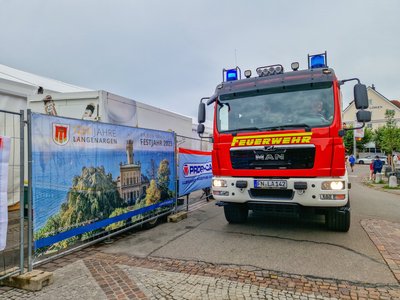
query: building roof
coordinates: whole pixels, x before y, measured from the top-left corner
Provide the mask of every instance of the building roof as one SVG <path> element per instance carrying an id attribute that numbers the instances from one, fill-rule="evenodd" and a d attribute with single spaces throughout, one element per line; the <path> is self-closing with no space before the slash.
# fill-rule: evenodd
<path id="1" fill-rule="evenodd" d="M 93 91 L 90 89 L 74 85 L 60 81 L 48 78 L 30 73 L 13 68 L 0 64 L 0 80 L 7 81 L 15 83 L 26 86 L 31 86 L 36 90 L 41 86 L 45 91 L 62 92 L 74 92 Z"/>
<path id="2" fill-rule="evenodd" d="M 400 101 L 396 100 L 391 100 L 387 99 L 387 98 L 377 91 L 376 91 L 375 87 L 369 87 L 368 85 L 367 90 L 370 91 L 371 91 L 375 93 L 382 98 L 382 99 L 386 101 L 391 105 L 397 109 L 400 109 Z M 352 105 L 354 101 L 353 99 L 349 104 L 343 111 L 344 112 L 346 112 Z"/>
<path id="3" fill-rule="evenodd" d="M 400 108 L 400 101 L 398 100 L 391 100 L 391 102 L 399 108 Z"/>

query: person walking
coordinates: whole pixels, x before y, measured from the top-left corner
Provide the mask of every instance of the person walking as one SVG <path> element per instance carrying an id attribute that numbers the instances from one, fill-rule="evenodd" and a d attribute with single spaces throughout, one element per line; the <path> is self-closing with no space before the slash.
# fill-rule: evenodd
<path id="1" fill-rule="evenodd" d="M 354 165 L 356 160 L 353 154 L 351 156 L 350 154 L 349 161 L 352 173 L 354 170 Z"/>
<path id="2" fill-rule="evenodd" d="M 393 165 L 395 169 L 398 167 L 399 159 L 398 154 L 395 153 L 393 156 Z"/>
<path id="3" fill-rule="evenodd" d="M 378 155 L 376 157 L 375 155 L 375 160 L 373 162 L 373 170 L 374 178 L 375 180 L 376 173 L 381 173 L 383 165 L 383 163 L 380 159 Z"/>
<path id="4" fill-rule="evenodd" d="M 370 164 L 370 173 L 369 177 L 370 181 L 374 181 L 375 177 L 374 179 L 374 169 L 373 165 L 374 161 L 373 159 L 372 162 Z"/>

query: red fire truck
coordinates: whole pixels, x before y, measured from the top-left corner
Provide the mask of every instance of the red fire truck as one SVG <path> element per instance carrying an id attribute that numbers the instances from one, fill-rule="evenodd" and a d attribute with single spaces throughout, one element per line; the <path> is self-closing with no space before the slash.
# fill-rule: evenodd
<path id="1" fill-rule="evenodd" d="M 371 120 L 371 113 L 365 110 L 368 106 L 367 88 L 356 78 L 338 81 L 333 70 L 327 66 L 327 52 L 308 56 L 308 69 L 299 70 L 299 62 L 291 63 L 291 71 L 285 72 L 282 65 L 272 65 L 256 68 L 257 75 L 252 77 L 251 70 L 245 70 L 243 79 L 240 68 L 223 70 L 223 82 L 217 86 L 213 95 L 200 101 L 197 132 L 202 136 L 206 114 L 206 105 L 214 105 L 212 165 L 213 172 L 212 189 L 213 196 L 224 209 L 226 220 L 230 223 L 242 223 L 247 221 L 249 210 L 259 210 L 275 214 L 292 214 L 300 216 L 304 212 L 323 214 L 329 229 L 347 232 L 350 226 L 350 205 L 349 192 L 350 186 L 345 165 L 345 149 L 342 138 L 348 129 L 342 127 L 342 102 L 340 86 L 348 81 L 357 81 L 354 87 L 354 99 L 357 110 L 357 121 L 363 124 Z"/>

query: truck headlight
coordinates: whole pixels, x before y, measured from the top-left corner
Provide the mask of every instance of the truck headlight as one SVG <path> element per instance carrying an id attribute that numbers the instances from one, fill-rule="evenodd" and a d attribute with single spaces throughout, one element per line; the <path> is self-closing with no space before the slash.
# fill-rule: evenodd
<path id="1" fill-rule="evenodd" d="M 213 187 L 227 187 L 227 182 L 226 180 L 218 179 L 213 179 Z"/>
<path id="2" fill-rule="evenodd" d="M 322 181 L 321 188 L 323 190 L 343 190 L 345 187 L 345 182 L 343 181 L 324 181 L 323 183 Z"/>

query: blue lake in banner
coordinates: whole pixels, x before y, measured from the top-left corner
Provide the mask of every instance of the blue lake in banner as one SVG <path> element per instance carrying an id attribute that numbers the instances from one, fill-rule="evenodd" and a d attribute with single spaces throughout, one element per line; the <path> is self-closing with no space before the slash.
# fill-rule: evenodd
<path id="1" fill-rule="evenodd" d="M 35 211 L 34 228 L 35 233 L 39 229 L 44 226 L 49 217 L 57 213 L 62 205 L 67 199 L 67 193 L 72 184 L 73 177 L 81 175 L 82 167 L 96 167 L 103 166 L 107 174 L 111 172 L 114 182 L 120 174 L 120 163 L 125 164 L 127 160 L 125 151 L 105 150 L 96 152 L 92 150 L 84 150 L 77 152 L 72 151 L 64 152 L 53 152 L 33 153 L 33 207 Z M 168 159 L 170 164 L 170 190 L 175 190 L 175 169 L 173 164 L 174 152 L 151 152 L 135 151 L 134 156 L 135 163 L 140 161 L 142 174 L 149 177 L 151 166 L 151 158 L 155 163 L 156 169 L 158 169 L 159 163 L 164 159 Z"/>

